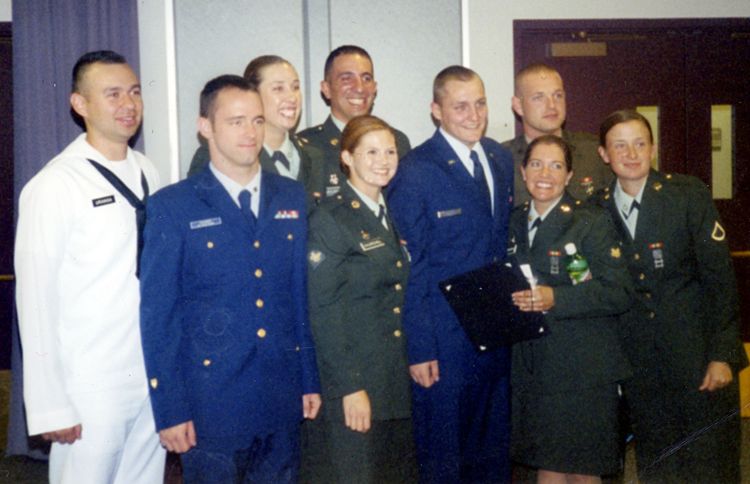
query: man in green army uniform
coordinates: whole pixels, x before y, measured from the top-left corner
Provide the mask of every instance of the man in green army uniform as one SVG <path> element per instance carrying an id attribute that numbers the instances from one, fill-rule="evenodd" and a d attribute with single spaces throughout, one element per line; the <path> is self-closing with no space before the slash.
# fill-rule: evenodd
<path id="1" fill-rule="evenodd" d="M 518 72 L 515 78 L 515 93 L 512 99 L 512 108 L 522 121 L 523 133 L 515 138 L 506 141 L 501 145 L 510 150 L 514 161 L 514 206 L 518 206 L 531 199 L 520 173 L 520 167 L 529 142 L 545 133 L 562 137 L 571 148 L 573 157 L 573 176 L 566 190 L 577 199 L 585 200 L 597 190 L 609 185 L 613 178 L 611 171 L 603 164 L 597 153 L 598 144 L 595 135 L 588 133 L 567 131 L 562 128 L 566 118 L 566 109 L 565 92 L 560 74 L 552 67 L 542 64 L 532 64 Z"/>
<path id="2" fill-rule="evenodd" d="M 321 83 L 321 92 L 332 112 L 324 123 L 304 130 L 299 133 L 303 146 L 303 150 L 308 151 L 314 163 L 322 163 L 324 167 L 324 176 L 325 192 L 322 196 L 329 196 L 337 194 L 346 178 L 339 165 L 341 135 L 345 125 L 353 117 L 370 113 L 377 93 L 377 83 L 374 78 L 374 70 L 371 57 L 362 47 L 350 45 L 343 45 L 333 50 L 325 60 L 324 79 Z M 410 149 L 410 144 L 406 135 L 398 130 L 394 130 L 399 158 L 403 157 Z"/>
<path id="3" fill-rule="evenodd" d="M 635 289 L 634 308 L 621 319 L 621 335 L 625 350 L 633 367 L 633 378 L 623 385 L 635 438 L 639 478 L 642 483 L 662 482 L 739 483 L 740 417 L 737 373 L 748 364 L 739 335 L 739 314 L 736 284 L 725 233 L 708 189 L 699 179 L 682 175 L 664 175 L 651 169 L 651 161 L 656 151 L 648 121 L 635 111 L 623 110 L 612 114 L 601 124 L 599 153 L 618 178 L 610 187 L 598 193 L 591 199 L 609 210 L 623 242 L 623 252 Z"/>

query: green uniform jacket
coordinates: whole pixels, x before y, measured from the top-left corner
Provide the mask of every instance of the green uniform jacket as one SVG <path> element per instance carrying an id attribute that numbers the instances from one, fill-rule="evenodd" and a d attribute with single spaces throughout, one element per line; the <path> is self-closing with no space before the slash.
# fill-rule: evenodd
<path id="1" fill-rule="evenodd" d="M 309 156 L 313 160 L 313 164 L 321 166 L 324 187 L 322 193 L 324 197 L 337 194 L 341 186 L 345 184 L 347 177 L 342 171 L 340 165 L 340 142 L 342 134 L 329 114 L 325 123 L 305 129 L 299 133 L 304 150 L 310 150 Z M 408 137 L 399 130 L 394 129 L 399 159 L 403 157 L 411 148 Z"/>
<path id="2" fill-rule="evenodd" d="M 339 194 L 322 201 L 309 216 L 308 276 L 310 319 L 318 360 L 324 404 L 341 408 L 340 398 L 363 389 L 367 391 L 371 404 L 373 420 L 410 418 L 410 381 L 407 364 L 405 338 L 401 322 L 401 312 L 408 273 L 407 258 L 394 231 L 385 229 L 375 215 L 358 197 L 346 182 Z"/>
<path id="3" fill-rule="evenodd" d="M 667 364 L 677 380 L 697 389 L 711 360 L 728 362 L 735 372 L 748 365 L 739 334 L 739 311 L 736 284 L 724 230 L 708 189 L 699 179 L 682 175 L 664 175 L 652 170 L 647 179 L 640 205 L 635 238 L 631 238 L 615 206 L 614 185 L 598 193 L 593 200 L 609 210 L 618 229 L 631 278 L 636 288 L 635 303 L 622 328 L 626 349 L 632 361 L 638 365 Z"/>
<path id="4" fill-rule="evenodd" d="M 322 155 L 313 147 L 304 147 L 305 141 L 298 136 L 293 134 L 290 139 L 300 156 L 300 168 L 297 181 L 300 181 L 304 186 L 309 198 L 313 201 L 319 200 L 324 192 L 324 177 L 323 168 L 319 163 L 313 162 L 322 159 Z M 187 175 L 190 176 L 198 172 L 209 163 L 210 157 L 207 144 L 201 144 L 194 154 Z M 263 170 L 276 174 L 280 173 L 264 147 L 260 152 L 260 163 Z"/>
<path id="5" fill-rule="evenodd" d="M 609 166 L 603 162 L 598 153 L 598 140 L 593 134 L 582 132 L 572 132 L 563 130 L 562 137 L 571 147 L 573 160 L 573 176 L 566 190 L 576 199 L 585 200 L 598 190 L 609 186 L 614 177 Z M 511 151 L 514 163 L 514 195 L 515 199 L 514 206 L 519 206 L 531 199 L 521 174 L 520 169 L 528 144 L 523 134 L 513 139 L 503 142 L 502 146 Z"/>
<path id="6" fill-rule="evenodd" d="M 566 392 L 623 380 L 630 375 L 630 368 L 618 338 L 619 316 L 630 308 L 632 288 L 615 230 L 608 213 L 600 208 L 576 201 L 567 193 L 545 218 L 538 228 L 530 250 L 528 246 L 528 221 L 529 203 L 515 209 L 511 216 L 509 236 L 509 258 L 516 263 L 529 263 L 539 285 L 553 286 L 555 305 L 546 315 L 549 332 L 540 338 L 515 344 L 513 348 L 512 379 L 513 387 L 544 393 Z M 575 244 L 579 252 L 587 259 L 592 276 L 588 281 L 573 286 L 566 269 L 566 255 L 563 247 L 571 241 Z"/>

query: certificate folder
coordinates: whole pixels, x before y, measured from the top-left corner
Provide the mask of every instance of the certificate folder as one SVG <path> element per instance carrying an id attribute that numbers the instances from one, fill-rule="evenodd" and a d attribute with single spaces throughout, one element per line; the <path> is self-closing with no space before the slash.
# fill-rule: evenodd
<path id="1" fill-rule="evenodd" d="M 522 312 L 512 302 L 512 293 L 530 287 L 518 268 L 509 266 L 504 263 L 496 262 L 445 280 L 439 283 L 441 290 L 469 338 L 476 348 L 482 351 L 510 345 L 516 342 L 543 336 L 548 330 L 541 312 Z"/>

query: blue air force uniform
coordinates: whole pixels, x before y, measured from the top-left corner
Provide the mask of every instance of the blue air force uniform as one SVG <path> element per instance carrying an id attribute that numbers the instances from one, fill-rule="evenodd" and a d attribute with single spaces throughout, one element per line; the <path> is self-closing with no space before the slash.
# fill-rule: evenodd
<path id="1" fill-rule="evenodd" d="M 263 171 L 260 188 L 259 215 L 252 225 L 208 167 L 196 175 L 159 191 L 149 201 L 141 270 L 141 326 L 145 360 L 157 430 L 193 420 L 200 449 L 241 449 L 249 446 L 255 437 L 287 432 L 292 453 L 298 455 L 298 426 L 302 418 L 302 394 L 319 393 L 314 347 L 308 325 L 306 289 L 306 204 L 304 191 L 300 183 Z M 273 449 L 264 459 L 271 462 L 275 457 Z M 297 463 L 288 478 L 294 481 Z"/>
<path id="2" fill-rule="evenodd" d="M 402 161 L 396 176 L 389 187 L 388 200 L 392 216 L 410 254 L 412 266 L 406 293 L 403 322 L 406 333 L 409 364 L 438 360 L 440 380 L 431 387 L 413 386 L 413 419 L 420 475 L 422 482 L 510 481 L 509 446 L 509 411 L 508 390 L 509 350 L 505 348 L 481 353 L 475 350 L 438 287 L 440 281 L 477 268 L 505 256 L 509 215 L 512 204 L 513 175 L 511 155 L 493 140 L 484 137 L 480 143 L 486 155 L 493 181 L 494 208 L 439 129 L 433 137 L 410 152 Z"/>

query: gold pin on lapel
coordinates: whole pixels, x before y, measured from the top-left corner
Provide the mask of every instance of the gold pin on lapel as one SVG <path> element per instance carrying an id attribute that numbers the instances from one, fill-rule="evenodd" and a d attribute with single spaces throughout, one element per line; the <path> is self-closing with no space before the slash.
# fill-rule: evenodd
<path id="1" fill-rule="evenodd" d="M 361 205 L 359 201 L 355 200 L 352 200 L 351 203 L 352 208 L 357 209 L 359 209 Z"/>

